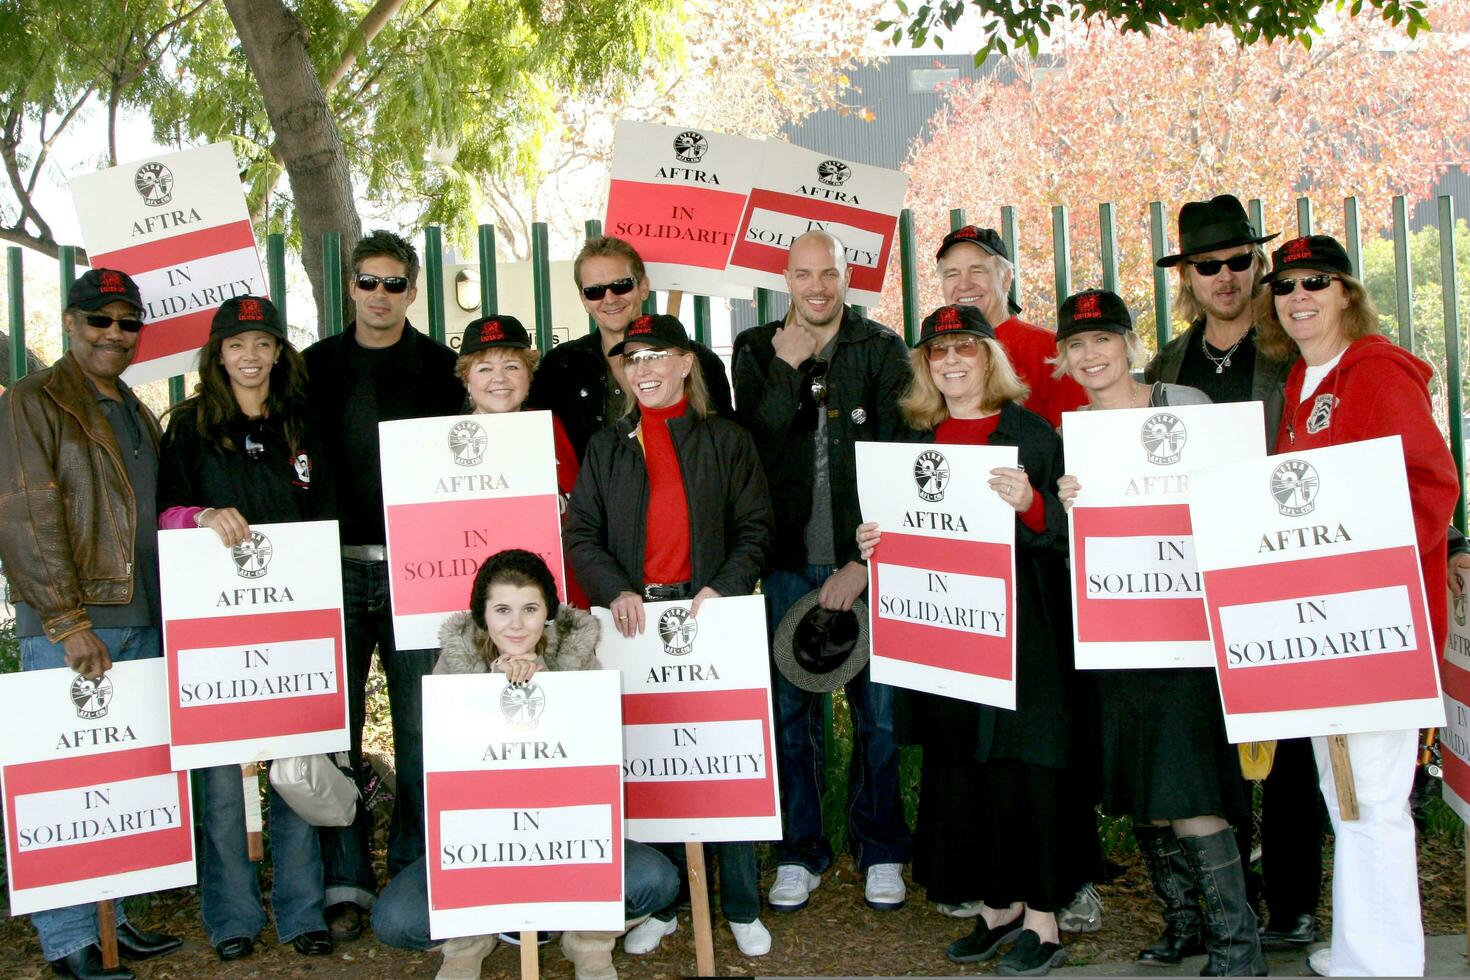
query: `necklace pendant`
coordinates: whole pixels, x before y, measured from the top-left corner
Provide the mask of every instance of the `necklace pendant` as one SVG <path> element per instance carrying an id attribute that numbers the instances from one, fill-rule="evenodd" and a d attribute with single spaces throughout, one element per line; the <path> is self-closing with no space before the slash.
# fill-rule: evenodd
<path id="1" fill-rule="evenodd" d="M 1218 375 L 1223 373 L 1224 365 L 1223 363 L 1221 364 L 1217 364 L 1216 371 L 1215 373 Z"/>

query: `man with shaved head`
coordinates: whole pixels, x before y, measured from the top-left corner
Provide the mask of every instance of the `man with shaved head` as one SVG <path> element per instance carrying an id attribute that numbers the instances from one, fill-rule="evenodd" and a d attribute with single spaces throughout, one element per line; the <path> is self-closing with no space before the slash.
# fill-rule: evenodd
<path id="1" fill-rule="evenodd" d="M 867 569 L 858 559 L 854 533 L 859 522 L 854 443 L 860 440 L 895 441 L 907 430 L 898 403 L 910 379 L 908 351 L 900 335 L 845 306 L 849 274 L 842 244 L 827 232 L 811 231 L 793 241 L 784 272 L 792 303 L 784 319 L 745 331 L 735 341 L 733 359 L 737 416 L 751 431 L 765 466 L 778 528 L 771 571 L 762 582 L 771 631 L 808 592 L 825 610 L 848 611 L 867 588 Z M 854 731 L 848 836 L 859 870 L 866 874 L 865 901 L 876 909 L 896 909 L 906 900 L 901 866 L 909 859 L 910 841 L 898 788 L 898 748 L 894 735 L 894 688 L 872 683 L 866 666 L 845 685 Z M 778 848 L 778 872 L 768 900 L 774 911 L 795 911 L 803 907 L 834 857 L 824 836 L 821 806 L 825 735 L 821 695 L 797 686 L 778 671 L 773 674 L 784 838 Z"/>

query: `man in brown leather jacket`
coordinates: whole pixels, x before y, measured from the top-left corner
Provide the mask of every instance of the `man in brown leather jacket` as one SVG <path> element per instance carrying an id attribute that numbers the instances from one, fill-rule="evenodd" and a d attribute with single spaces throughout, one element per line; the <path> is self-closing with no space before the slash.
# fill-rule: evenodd
<path id="1" fill-rule="evenodd" d="M 95 679 L 115 661 L 160 656 L 155 497 L 160 431 L 157 420 L 118 377 L 136 354 L 144 307 L 137 286 L 124 272 L 94 268 L 78 279 L 70 290 L 63 320 L 71 349 L 52 366 L 18 381 L 0 397 L 0 556 L 14 596 L 23 670 L 67 667 Z M 61 976 L 123 980 L 134 976 L 131 970 L 102 968 L 95 904 L 48 910 L 32 915 L 45 957 Z M 139 930 L 129 924 L 117 902 L 117 945 L 124 958 L 145 959 L 174 951 L 182 940 Z"/>

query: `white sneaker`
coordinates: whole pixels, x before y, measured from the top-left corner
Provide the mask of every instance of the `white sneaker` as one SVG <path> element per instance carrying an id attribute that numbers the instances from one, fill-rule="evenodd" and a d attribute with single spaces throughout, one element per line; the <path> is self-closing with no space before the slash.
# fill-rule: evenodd
<path id="1" fill-rule="evenodd" d="M 810 892 L 821 884 L 821 876 L 811 872 L 801 865 L 791 864 L 783 864 L 778 866 L 775 880 L 768 894 L 768 903 L 773 910 L 784 912 L 793 912 L 804 908 L 809 902 Z"/>
<path id="2" fill-rule="evenodd" d="M 975 900 L 960 904 L 936 903 L 936 909 L 943 915 L 955 918 L 973 918 L 980 914 L 983 904 L 982 900 Z"/>
<path id="3" fill-rule="evenodd" d="M 763 956 L 770 952 L 772 943 L 770 933 L 757 918 L 749 923 L 729 923 L 731 929 L 741 954 L 747 957 Z"/>
<path id="4" fill-rule="evenodd" d="M 1310 953 L 1307 959 L 1307 966 L 1312 973 L 1318 976 L 1327 977 L 1331 976 L 1331 946 L 1325 946 Z"/>
<path id="5" fill-rule="evenodd" d="M 894 863 L 872 865 L 866 872 L 865 899 L 868 906 L 881 910 L 893 910 L 903 907 L 906 896 L 906 889 L 902 874 L 903 865 Z"/>
<path id="6" fill-rule="evenodd" d="M 1076 933 L 1088 933 L 1101 931 L 1103 910 L 1100 897 L 1092 883 L 1085 883 L 1070 904 L 1056 913 L 1060 931 Z"/>
<path id="7" fill-rule="evenodd" d="M 624 938 L 624 950 L 629 955 L 644 955 L 652 952 L 659 947 L 663 938 L 676 932 L 678 927 L 677 917 L 666 921 L 660 920 L 655 916 L 651 916 L 641 923 L 628 931 Z"/>

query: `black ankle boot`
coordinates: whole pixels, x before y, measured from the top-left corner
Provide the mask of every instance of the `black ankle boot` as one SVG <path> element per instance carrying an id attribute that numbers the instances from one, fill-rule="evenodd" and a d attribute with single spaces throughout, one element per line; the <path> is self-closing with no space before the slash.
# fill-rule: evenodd
<path id="1" fill-rule="evenodd" d="M 1195 882 L 1195 877 L 1171 828 L 1146 824 L 1133 826 L 1134 834 L 1147 867 L 1155 894 L 1163 904 L 1164 931 L 1159 939 L 1138 953 L 1138 965 L 1177 965 L 1184 957 L 1205 952 L 1201 936 L 1203 922 L 1199 907 L 1199 895 Z"/>
<path id="2" fill-rule="evenodd" d="M 1205 945 L 1209 960 L 1200 976 L 1264 976 L 1268 972 L 1260 941 L 1257 918 L 1248 901 L 1239 848 L 1232 832 L 1228 829 L 1205 836 L 1177 838 L 1193 872 L 1203 900 Z"/>
<path id="3" fill-rule="evenodd" d="M 94 944 L 76 951 L 60 959 L 48 962 L 57 975 L 82 980 L 134 980 L 135 976 L 132 970 L 120 965 L 111 969 L 103 969 L 100 947 Z"/>

